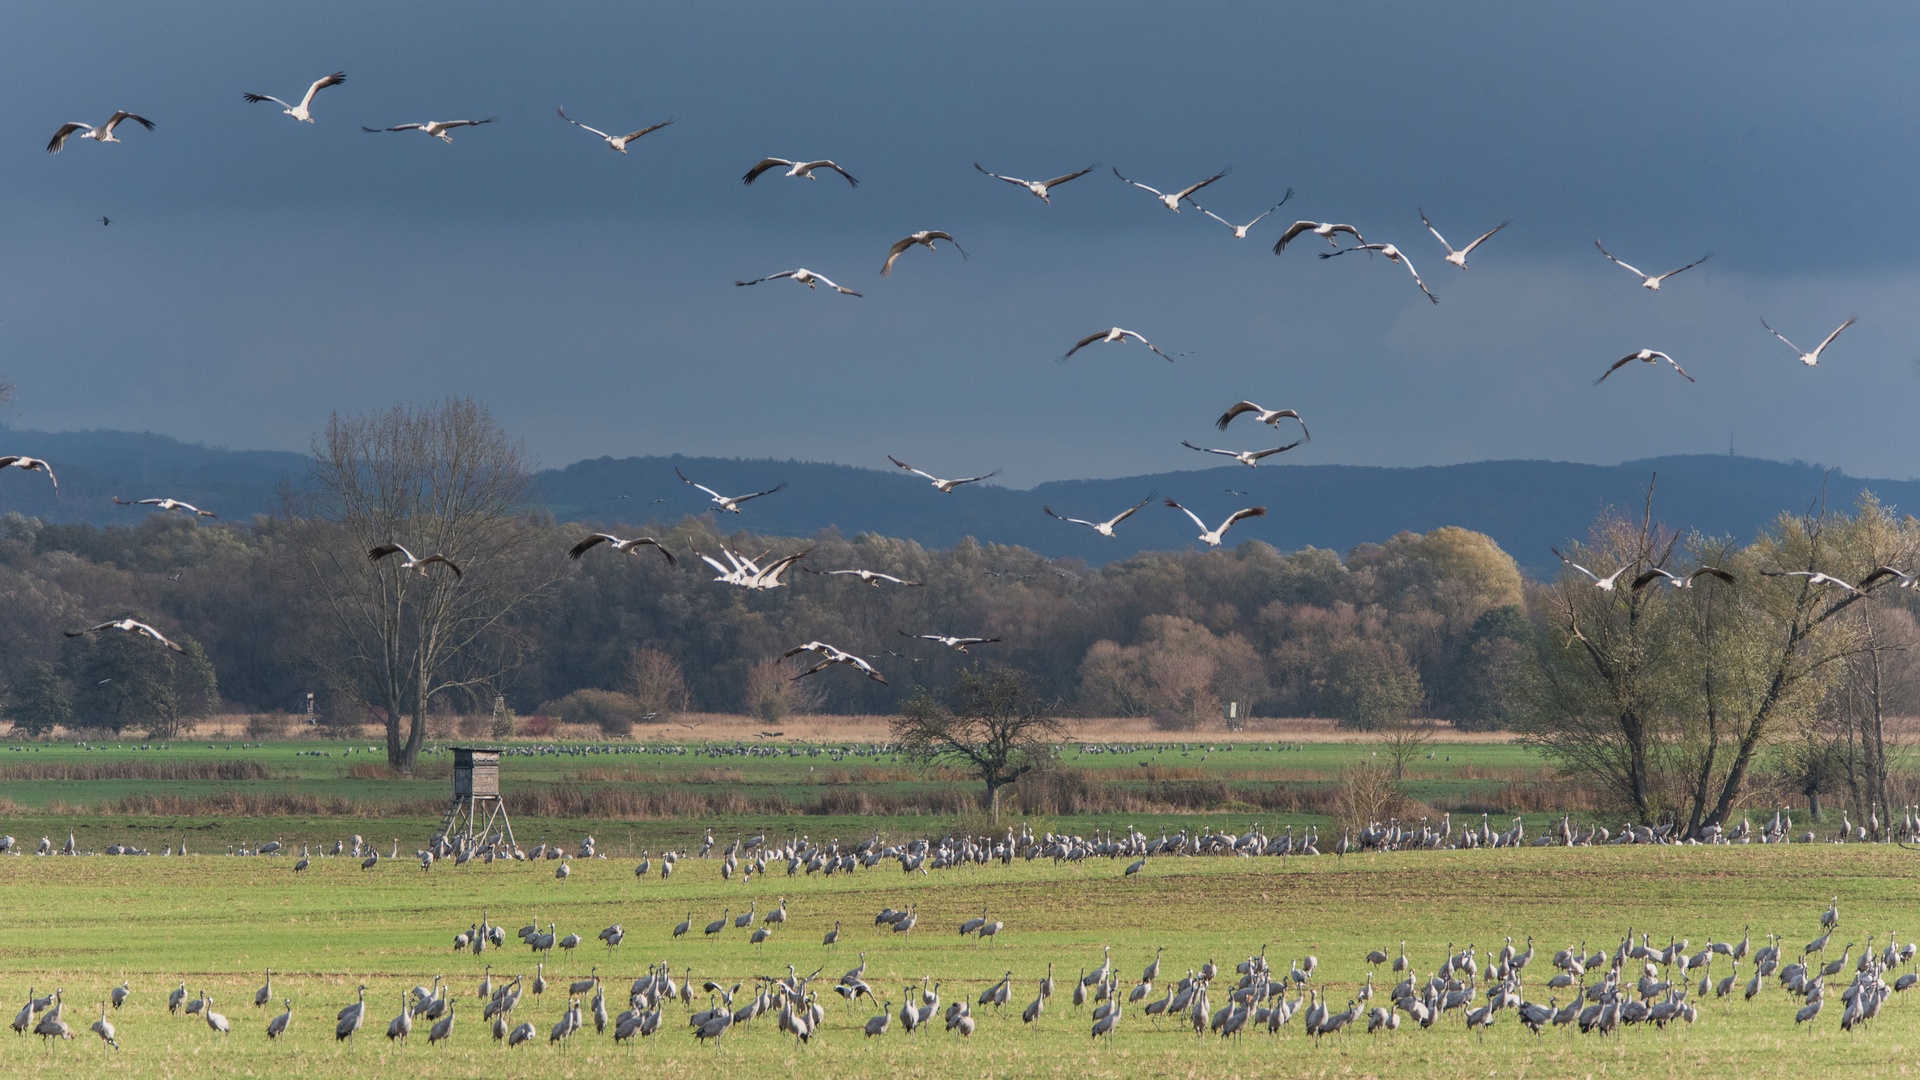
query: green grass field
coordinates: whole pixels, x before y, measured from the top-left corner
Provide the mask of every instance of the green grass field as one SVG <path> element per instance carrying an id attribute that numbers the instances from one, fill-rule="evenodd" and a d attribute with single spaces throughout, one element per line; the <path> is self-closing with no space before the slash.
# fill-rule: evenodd
<path id="1" fill-rule="evenodd" d="M 1331 1037 L 1316 1047 L 1296 1025 L 1226 1045 L 1128 1011 L 1111 1046 L 1091 1042 L 1089 1017 L 1070 1008 L 1065 987 L 1109 945 L 1125 989 L 1160 945 L 1172 977 L 1211 958 L 1225 967 L 1265 947 L 1277 966 L 1311 952 L 1322 962 L 1315 978 L 1341 1007 L 1365 977 L 1364 952 L 1405 942 L 1420 971 L 1431 972 L 1447 945 L 1491 950 L 1533 934 L 1541 952 L 1528 982 L 1543 988 L 1551 951 L 1584 941 L 1589 950 L 1611 949 L 1629 929 L 1703 942 L 1780 932 L 1793 952 L 1814 936 L 1828 895 L 1841 896 L 1841 940 L 1916 934 L 1914 855 L 1890 846 L 1540 849 L 1288 859 L 1159 859 L 1132 879 L 1107 860 L 1057 867 L 1046 861 L 905 875 L 890 866 L 855 874 L 722 882 L 716 860 L 685 859 L 672 881 L 634 878 L 629 860 L 577 861 L 567 882 L 555 881 L 552 863 L 419 868 L 406 860 L 363 873 L 352 859 L 326 859 L 296 878 L 289 858 L 0 858 L 0 1005 L 9 1016 L 32 989 L 66 988 L 68 1020 L 82 1035 L 48 1053 L 36 1037 L 4 1039 L 0 1057 L 10 1075 L 263 1076 L 572 1077 L 631 1072 L 745 1076 L 770 1070 L 859 1077 L 1380 1075 L 1569 1076 L 1626 1075 L 1798 1076 L 1843 1068 L 1848 1075 L 1904 1075 L 1918 998 L 1896 997 L 1873 1028 L 1844 1036 L 1835 999 L 1814 1029 L 1793 1027 L 1795 1000 L 1771 985 L 1754 1002 L 1705 1001 L 1692 1028 L 1629 1028 L 1612 1040 L 1555 1030 L 1535 1039 L 1504 1012 L 1483 1040 L 1467 1033 L 1457 1012 L 1429 1031 Z M 661 1034 L 629 1050 L 588 1029 L 562 1050 L 547 1046 L 544 1033 L 565 1008 L 564 983 L 598 965 L 617 1013 L 629 981 L 659 961 L 727 984 L 795 969 L 837 976 L 867 952 L 869 981 L 899 1010 L 902 986 L 930 975 L 950 1002 L 1014 973 L 1015 1003 L 1004 1017 L 975 1006 L 980 1030 L 967 1042 L 938 1029 L 866 1040 L 859 1028 L 878 1009 L 827 995 L 827 1026 L 813 1046 L 798 1048 L 765 1017 L 714 1046 L 697 1046 L 685 1026 L 686 1007 L 670 1007 Z M 449 943 L 485 910 L 508 931 L 533 920 L 588 939 L 614 921 L 629 931 L 616 956 L 594 946 L 554 955 L 546 975 L 561 986 L 519 1009 L 541 1032 L 541 1042 L 508 1051 L 487 1037 L 473 993 L 488 962 L 496 979 L 535 971 L 524 946 L 454 955 Z M 382 1035 L 403 990 L 448 975 L 461 1008 L 450 1046 L 389 1046 Z M 668 930 L 691 911 L 697 925 L 756 900 L 765 912 L 784 896 L 792 920 L 758 953 L 734 928 L 712 940 L 670 939 Z M 165 995 L 183 981 L 234 1023 L 230 1038 L 165 1012 Z M 295 1010 L 289 1038 L 271 1045 L 262 1032 L 271 1012 L 250 1005 L 267 967 Z M 109 988 L 127 980 L 135 994 L 115 1020 L 124 1049 L 116 1054 L 86 1032 Z M 353 1050 L 333 1042 L 333 1015 L 367 983 L 369 1020 Z M 1027 1028 L 1017 1017 L 1051 962 L 1063 988 L 1039 1023 Z M 877 909 L 918 904 L 921 926 L 906 938 L 871 925 Z M 984 947 L 953 932 L 983 906 L 1008 928 Z M 823 948 L 820 935 L 841 920 L 842 943 Z"/>
<path id="2" fill-rule="evenodd" d="M 81 748 L 71 744 L 13 744 L 20 749 L 0 749 L 0 793 L 15 806 L 0 825 L 23 839 L 74 834 L 84 849 L 125 842 L 154 850 L 184 838 L 197 854 L 268 841 L 329 843 L 351 833 L 400 839 L 405 852 L 424 844 L 449 790 L 447 755 L 425 754 L 415 779 L 368 776 L 385 762 L 366 742 L 175 743 L 167 750 L 138 750 L 132 741 Z M 759 805 L 772 797 L 788 802 L 792 813 L 712 813 L 696 823 L 719 834 L 850 836 L 871 832 L 872 824 L 845 814 L 801 814 L 825 793 L 853 791 L 910 802 L 945 791 L 978 789 L 961 778 L 926 774 L 890 754 L 846 753 L 840 748 L 754 745 L 755 750 L 779 749 L 778 756 L 718 756 L 703 751 L 739 745 L 688 743 L 685 753 L 564 753 L 507 757 L 502 782 L 522 845 L 593 831 L 606 851 L 625 854 L 682 844 L 690 829 L 675 820 L 554 820 L 523 809 L 547 790 L 668 789 L 706 795 L 737 794 Z M 1339 768 L 1371 752 L 1354 743 L 1208 743 L 1197 740 L 1186 744 L 1143 745 L 1124 753 L 1068 748 L 1062 762 L 1122 787 L 1145 789 L 1167 776 L 1176 784 L 1214 778 L 1241 789 L 1279 786 L 1325 788 Z M 1414 762 L 1405 789 L 1412 796 L 1434 806 L 1491 805 L 1510 778 L 1545 774 L 1538 755 L 1514 743 L 1436 746 L 1434 759 Z M 1132 826 L 1152 834 L 1186 828 L 1245 829 L 1256 820 L 1266 832 L 1329 824 L 1322 815 L 1224 806 L 1201 812 L 1055 815 L 1045 825 L 1082 834 Z M 332 816 L 274 814 L 252 817 L 223 812 L 106 814 L 122 800 L 156 794 L 200 800 L 228 793 L 246 796 L 300 795 L 353 801 L 363 812 Z M 161 766 L 243 762 L 263 765 L 271 778 L 240 780 L 37 779 L 13 774 L 54 766 L 92 767 L 127 762 Z M 938 832 L 951 815 L 935 814 L 931 818 L 893 818 L 899 829 Z M 1555 814 L 1528 814 L 1529 828 L 1543 827 Z"/>

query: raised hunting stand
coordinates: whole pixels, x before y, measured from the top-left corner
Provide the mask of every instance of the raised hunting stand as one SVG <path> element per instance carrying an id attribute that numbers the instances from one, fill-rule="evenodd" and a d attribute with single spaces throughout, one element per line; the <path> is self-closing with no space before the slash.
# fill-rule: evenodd
<path id="1" fill-rule="evenodd" d="M 494 833 L 496 822 L 509 850 L 515 847 L 510 821 L 500 792 L 499 775 L 500 752 L 468 747 L 451 747 L 454 756 L 452 797 L 439 832 L 455 849 L 467 849 L 486 842 Z"/>

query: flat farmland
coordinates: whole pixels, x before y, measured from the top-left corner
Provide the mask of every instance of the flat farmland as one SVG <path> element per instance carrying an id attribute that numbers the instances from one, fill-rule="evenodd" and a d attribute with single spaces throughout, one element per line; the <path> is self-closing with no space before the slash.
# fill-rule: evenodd
<path id="1" fill-rule="evenodd" d="M 1070 1005 L 1070 983 L 1110 950 L 1123 997 L 1162 947 L 1162 979 L 1147 1000 L 1210 959 L 1225 969 L 1262 950 L 1280 974 L 1311 954 L 1320 962 L 1309 982 L 1338 1010 L 1359 995 L 1371 970 L 1382 1000 L 1393 975 L 1363 962 L 1368 949 L 1405 950 L 1421 974 L 1432 973 L 1448 947 L 1490 952 L 1532 936 L 1540 955 L 1523 974 L 1526 999 L 1547 1002 L 1551 952 L 1573 944 L 1610 952 L 1629 931 L 1694 943 L 1782 934 L 1790 958 L 1819 933 L 1818 916 L 1835 894 L 1843 916 L 1831 946 L 1917 933 L 1915 856 L 1891 845 L 1785 847 L 1540 849 L 1356 855 L 1305 859 L 1163 858 L 1129 878 L 1118 860 L 1016 862 L 905 874 L 893 862 L 849 874 L 721 879 L 718 859 L 684 858 L 672 879 L 636 878 L 630 859 L 576 860 L 562 882 L 549 861 L 422 869 L 405 859 L 362 872 L 357 859 L 322 859 L 295 875 L 292 857 L 0 857 L 0 992 L 9 1013 L 33 991 L 62 988 L 76 1041 L 49 1048 L 30 1035 L 0 1043 L 10 1075 L 255 1076 L 588 1076 L 639 1071 L 746 1077 L 774 1071 L 857 1077 L 1039 1076 L 1624 1075 L 1799 1076 L 1844 1064 L 1848 1075 L 1901 1076 L 1910 1066 L 1915 1000 L 1902 993 L 1862 1032 L 1840 1032 L 1838 994 L 1813 1026 L 1793 1024 L 1800 1001 L 1772 982 L 1752 1001 L 1703 999 L 1694 1025 L 1634 1026 L 1608 1038 L 1555 1028 L 1536 1038 L 1504 1010 L 1484 1035 L 1468 1032 L 1458 1011 L 1428 1029 L 1307 1039 L 1299 1022 L 1225 1041 L 1128 1007 L 1111 1042 L 1091 1040 L 1089 1011 Z M 661 1032 L 628 1048 L 587 1028 L 557 1048 L 546 1037 L 566 1007 L 566 982 L 600 975 L 613 1013 L 625 1007 L 626 984 L 655 964 L 749 993 L 757 978 L 820 971 L 826 1020 L 813 1044 L 800 1047 L 766 1016 L 697 1046 L 685 1019 L 711 995 L 667 1007 Z M 475 992 L 482 978 L 532 980 L 538 958 L 517 943 L 476 956 L 450 944 L 483 914 L 510 931 L 533 922 L 586 941 L 546 957 L 547 994 L 523 997 L 514 1019 L 534 1023 L 539 1039 L 510 1051 L 488 1037 Z M 1011 972 L 1012 1004 L 1005 1010 L 973 1005 L 979 1029 L 967 1040 L 941 1029 L 862 1036 L 877 1006 L 823 992 L 865 954 L 867 980 L 897 1015 L 905 987 L 937 984 L 943 1002 L 974 998 Z M 404 992 L 441 976 L 453 987 L 455 1034 L 430 1048 L 423 1023 L 407 1046 L 383 1038 Z M 790 919 L 760 948 L 733 926 L 708 939 L 699 927 L 752 905 L 762 914 L 784 900 Z M 166 993 L 183 984 L 233 1023 L 230 1036 L 166 1011 Z M 108 1050 L 86 1030 L 110 988 L 126 981 L 133 994 L 114 1019 L 122 1050 Z M 334 1014 L 367 985 L 367 1023 L 351 1047 L 333 1040 Z M 288 1036 L 270 1043 L 263 1028 L 282 1008 L 251 1005 L 271 966 L 275 1002 L 292 1001 Z M 1051 964 L 1061 988 L 1035 1024 L 1018 1017 Z M 956 934 L 959 923 L 983 912 L 1007 926 L 985 944 Z M 913 907 L 920 921 L 907 935 L 873 924 L 879 909 Z M 594 934 L 617 921 L 628 933 L 617 951 L 598 946 Z M 670 928 L 691 915 L 694 933 L 674 940 Z M 1715 982 L 1732 970 L 1723 956 L 1709 970 Z M 838 921 L 843 937 L 831 948 L 821 938 Z"/>
<path id="2" fill-rule="evenodd" d="M 412 852 L 429 838 L 450 793 L 450 756 L 442 749 L 424 754 L 414 778 L 390 777 L 377 744 L 299 741 L 259 743 L 224 740 L 176 741 L 162 751 L 133 742 L 16 744 L 0 751 L 0 825 L 23 837 L 72 833 L 83 849 L 126 843 L 151 850 L 186 840 L 191 851 L 208 853 L 275 840 L 324 844 L 356 832 Z M 721 741 L 518 744 L 502 764 L 502 783 L 519 842 L 528 847 L 546 837 L 573 842 L 590 830 L 614 854 L 659 851 L 684 842 L 691 825 L 723 835 L 760 832 L 846 838 L 871 832 L 878 817 L 911 834 L 936 832 L 979 797 L 979 786 L 956 772 L 919 770 L 876 742 L 798 743 L 749 739 Z M 1235 740 L 1117 741 L 1072 743 L 1059 760 L 1065 772 L 1101 789 L 1100 806 L 1084 811 L 1043 809 L 1035 825 L 1064 831 L 1220 829 L 1242 832 L 1256 821 L 1266 833 L 1331 824 L 1318 810 L 1339 769 L 1376 753 L 1368 744 L 1240 737 Z M 1510 783 L 1541 783 L 1550 775 L 1536 753 L 1516 744 L 1446 742 L 1410 764 L 1404 791 L 1438 813 L 1505 815 L 1504 795 Z M 1525 815 L 1530 830 L 1558 817 L 1538 812 Z"/>

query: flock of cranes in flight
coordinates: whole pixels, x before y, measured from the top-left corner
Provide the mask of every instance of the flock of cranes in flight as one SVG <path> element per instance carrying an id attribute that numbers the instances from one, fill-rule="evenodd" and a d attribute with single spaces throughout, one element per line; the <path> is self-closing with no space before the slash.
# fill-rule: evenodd
<path id="1" fill-rule="evenodd" d="M 1407 254 L 1394 244 L 1368 241 L 1354 224 L 1301 219 L 1284 228 L 1271 249 L 1281 256 L 1292 241 L 1307 234 L 1326 240 L 1331 250 L 1319 253 L 1323 259 L 1361 251 L 1404 267 L 1429 301 L 1439 302 Z M 1271 208 L 1244 225 L 1236 225 L 1198 203 L 1196 196 L 1232 174 L 1231 165 L 1184 187 L 1158 188 L 1111 169 L 1117 181 L 1146 193 L 1176 215 L 1187 205 L 1230 228 L 1236 239 L 1247 239 L 1250 230 L 1293 199 L 1291 187 Z M 1282 418 L 1301 424 L 1301 439 L 1264 449 L 1220 449 L 1181 441 L 1187 448 L 1257 468 L 1261 461 L 1300 446 L 1310 438 L 1300 412 L 1292 408 L 1271 409 L 1241 400 L 1216 421 L 1223 432 L 1235 417 L 1252 412 L 1260 423 L 1277 429 Z M 718 582 L 759 590 L 780 587 L 782 574 L 806 556 L 804 551 L 766 566 L 720 545 L 725 562 L 698 552 L 698 557 L 719 572 Z M 857 189 L 860 181 L 843 165 L 833 159 L 766 156 L 754 163 L 740 179 L 749 186 L 766 175 L 812 180 L 833 172 Z M 46 148 L 58 154 L 75 136 L 101 144 L 120 143 L 114 132 L 129 119 L 148 131 L 156 130 L 152 120 L 121 109 L 98 127 L 77 121 L 61 125 Z M 312 82 L 297 104 L 267 94 L 245 93 L 247 103 L 273 103 L 295 120 L 315 124 L 314 105 L 319 92 L 345 84 L 346 74 L 338 71 Z M 1049 207 L 1062 187 L 1097 170 L 1098 163 L 1040 181 L 994 172 L 975 161 L 974 166 L 982 175 L 1024 189 Z M 1164 505 L 1185 513 L 1198 529 L 1199 542 L 1218 547 L 1234 524 L 1267 515 L 1265 506 L 1246 507 L 1230 513 L 1217 527 L 1170 497 Z M 1137 331 L 1116 326 L 1083 336 L 1059 358 L 1064 361 L 1090 345 L 1135 342 L 1171 363 L 1184 353 L 1168 353 Z M 941 240 L 968 256 L 950 231 L 922 228 L 891 244 L 879 274 L 889 278 L 902 255 L 917 245 L 932 251 Z M 618 135 L 579 122 L 560 107 L 557 118 L 605 142 L 610 149 L 626 155 L 638 140 L 679 122 L 674 117 Z M 1512 223 L 1504 221 L 1456 249 L 1418 207 L 1419 220 L 1445 252 L 1444 261 L 1464 272 L 1470 255 Z M 369 558 L 376 561 L 398 553 L 403 570 L 425 575 L 432 564 L 443 564 L 458 578 L 462 571 L 449 555 L 437 552 L 420 558 L 396 542 L 371 549 Z M 654 546 L 673 564 L 676 558 L 655 538 L 594 533 L 567 553 L 575 559 L 602 542 L 627 555 Z M 813 270 L 798 268 L 735 281 L 738 287 L 785 279 L 855 297 L 864 295 Z M 441 120 L 362 128 L 365 133 L 419 131 L 451 144 L 450 131 L 492 123 L 491 119 Z M 1649 274 L 1614 256 L 1596 239 L 1595 246 L 1605 258 L 1635 275 L 1641 287 L 1651 291 L 1709 259 L 1712 252 L 1666 273 Z M 1670 354 L 1654 348 L 1640 348 L 1611 363 L 1595 384 L 1633 362 L 1668 365 L 1691 382 L 1696 380 Z M 744 503 L 780 492 L 786 484 L 741 495 L 724 495 L 681 474 L 681 479 L 708 495 L 717 511 L 740 514 Z M 1115 538 L 1116 527 L 1155 498 L 1151 496 L 1105 521 L 1069 517 L 1042 506 L 1047 516 Z M 954 479 L 940 477 L 887 455 L 893 465 L 922 477 L 943 494 L 997 476 L 1000 471 Z M 1786 344 L 1801 362 L 1811 367 L 1856 319 L 1851 316 L 1813 349 L 1805 352 L 1761 319 L 1765 330 Z M 1655 568 L 1634 578 L 1635 590 L 1662 575 L 1677 588 L 1690 587 L 1703 575 L 1731 581 L 1725 572 L 1709 568 L 1680 577 Z M 215 518 L 214 513 L 171 498 L 148 498 L 129 503 L 114 497 L 115 502 Z M 837 663 L 852 666 L 870 678 L 884 681 L 865 661 L 837 649 L 799 678 Z M 0 457 L 0 465 L 54 474 L 46 462 L 29 456 Z M 145 634 L 171 645 L 152 627 L 122 619 L 83 632 L 114 628 Z M 1569 561 L 1568 567 L 1609 591 L 1624 569 L 1605 578 Z M 868 569 L 832 570 L 859 575 L 864 582 L 912 584 Z M 1893 574 L 1904 589 L 1915 583 L 1911 574 L 1886 566 L 1867 581 Z M 1867 587 L 1803 572 L 1815 584 L 1838 584 L 1857 591 Z"/>

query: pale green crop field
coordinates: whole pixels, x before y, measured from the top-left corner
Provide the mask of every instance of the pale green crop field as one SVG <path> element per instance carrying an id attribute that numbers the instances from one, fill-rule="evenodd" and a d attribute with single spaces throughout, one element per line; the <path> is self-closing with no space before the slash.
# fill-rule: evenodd
<path id="1" fill-rule="evenodd" d="M 1792 954 L 1818 934 L 1818 914 L 1837 893 L 1843 918 L 1833 943 L 1920 934 L 1920 863 L 1898 846 L 1818 846 L 1717 848 L 1535 849 L 1280 859 L 1156 859 L 1134 878 L 1107 859 L 1057 867 L 1046 860 L 905 875 L 892 865 L 848 875 L 721 881 L 718 861 L 683 860 L 673 880 L 636 879 L 629 859 L 577 861 L 563 883 L 549 862 L 421 869 L 405 859 L 363 873 L 356 860 L 324 859 L 296 877 L 289 857 L 0 857 L 0 1008 L 9 1018 L 32 989 L 63 988 L 76 1041 L 52 1047 L 0 1031 L 0 1068 L 16 1076 L 584 1077 L 610 1075 L 939 1077 L 1552 1076 L 1895 1076 L 1912 1069 L 1920 995 L 1897 995 L 1872 1027 L 1843 1035 L 1837 993 L 1815 1026 L 1794 1027 L 1796 1000 L 1772 984 L 1755 1001 L 1702 1001 L 1697 1025 L 1629 1028 L 1609 1040 L 1555 1029 L 1536 1039 L 1505 1012 L 1481 1039 L 1453 1012 L 1431 1030 L 1341 1034 L 1314 1045 L 1298 1024 L 1224 1043 L 1128 1009 L 1111 1044 L 1089 1039 L 1090 1017 L 1071 1008 L 1066 987 L 1109 946 L 1124 992 L 1161 945 L 1164 984 L 1211 958 L 1225 968 L 1265 947 L 1278 969 L 1311 952 L 1321 961 L 1314 979 L 1341 1008 L 1366 979 L 1365 951 L 1405 946 L 1421 973 L 1431 972 L 1448 945 L 1493 950 L 1533 934 L 1541 954 L 1527 971 L 1528 999 L 1547 1001 L 1548 956 L 1570 943 L 1611 950 L 1628 930 L 1703 942 L 1782 933 Z M 979 1029 L 969 1041 L 935 1028 L 866 1040 L 860 1028 L 878 1008 L 824 993 L 828 1022 L 812 1046 L 798 1047 L 767 1016 L 707 1047 L 694 1043 L 683 1006 L 669 1006 L 661 1033 L 629 1049 L 588 1028 L 559 1048 L 544 1040 L 565 1007 L 564 985 L 598 965 L 613 1013 L 624 1007 L 625 985 L 654 962 L 725 983 L 823 969 L 823 987 L 864 953 L 870 981 L 897 1013 L 904 986 L 930 976 L 946 1000 L 974 996 L 1012 970 L 1014 1003 L 1004 1016 L 975 1005 Z M 517 1016 L 540 1029 L 539 1043 L 508 1050 L 488 1037 L 474 991 L 489 963 L 495 980 L 534 973 L 535 959 L 524 946 L 455 955 L 450 941 L 485 912 L 510 931 L 535 920 L 589 943 L 548 961 L 549 993 L 524 997 Z M 440 974 L 451 980 L 459 1013 L 449 1045 L 389 1045 L 383 1034 L 403 992 Z M 696 927 L 755 901 L 762 913 L 784 896 L 791 921 L 760 951 L 736 928 L 705 940 Z M 165 995 L 183 981 L 233 1022 L 229 1037 L 165 1011 Z M 86 1031 L 110 988 L 126 979 L 134 994 L 114 1020 L 123 1049 L 115 1053 Z M 277 1045 L 263 1035 L 272 1010 L 250 1004 L 270 965 L 276 997 L 293 999 L 292 1031 Z M 352 1048 L 333 1040 L 333 1017 L 367 983 L 369 1020 Z M 1038 1023 L 1023 1026 L 1018 1015 L 1051 963 L 1062 987 Z M 956 925 L 984 909 L 1007 929 L 984 946 L 955 935 Z M 918 905 L 919 928 L 904 936 L 872 924 L 879 908 Z M 610 957 L 593 935 L 615 921 L 627 927 L 627 941 Z M 696 933 L 674 942 L 669 928 L 692 912 Z M 838 947 L 820 944 L 836 920 L 844 930 Z"/>

